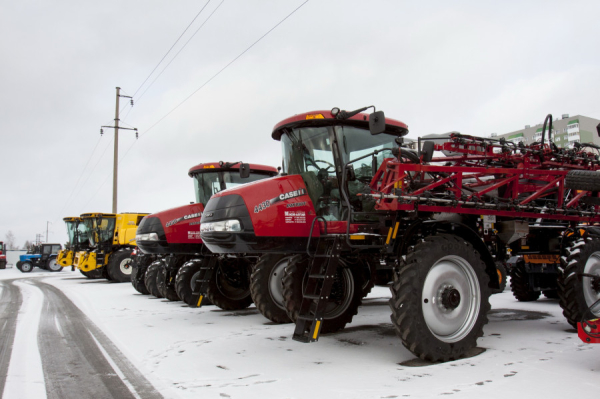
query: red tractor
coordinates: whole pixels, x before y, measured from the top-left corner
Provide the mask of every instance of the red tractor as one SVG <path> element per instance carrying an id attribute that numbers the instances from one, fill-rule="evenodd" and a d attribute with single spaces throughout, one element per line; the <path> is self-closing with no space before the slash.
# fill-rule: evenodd
<path id="1" fill-rule="evenodd" d="M 600 275 L 600 230 L 594 225 L 600 222 L 600 163 L 595 144 L 581 144 L 572 149 L 560 149 L 551 141 L 552 116 L 546 117 L 541 141 L 528 145 L 451 133 L 448 143 L 419 142 L 417 152 L 404 147 L 403 138 L 408 132 L 407 124 L 385 117 L 381 111 L 366 115 L 368 107 L 353 111 L 317 111 L 297 115 L 276 124 L 271 136 L 283 144 L 283 175 L 216 194 L 207 202 L 201 221 L 201 239 L 212 252 L 231 255 L 250 254 L 262 255 L 257 265 L 268 278 L 263 286 L 263 301 L 274 301 L 270 292 L 281 290 L 283 308 L 296 325 L 293 339 L 304 342 L 316 341 L 321 333 L 337 331 L 351 321 L 361 303 L 365 264 L 380 270 L 393 270 L 391 320 L 405 347 L 424 360 L 443 361 L 460 358 L 476 345 L 486 323 L 491 291 L 499 288 L 497 264 L 505 264 L 509 254 L 523 258 L 520 286 L 523 293 L 546 288 L 555 288 L 567 320 L 574 326 L 591 304 L 600 297 L 600 288 L 581 282 L 582 274 Z M 211 270 L 200 276 L 197 295 L 205 295 Z M 272 273 L 285 258 L 284 276 Z M 434 157 L 434 151 L 442 151 L 445 156 Z M 600 308 L 591 311 L 600 316 Z"/>
<path id="2" fill-rule="evenodd" d="M 6 257 L 6 249 L 4 243 L 0 241 L 0 269 L 5 269 L 6 267 L 7 262 Z"/>
<path id="3" fill-rule="evenodd" d="M 132 283 L 139 292 L 165 298 L 172 301 L 181 300 L 190 305 L 196 305 L 197 301 L 192 301 L 192 293 L 203 259 L 214 257 L 202 245 L 199 229 L 200 220 L 204 207 L 211 195 L 226 189 L 274 176 L 278 173 L 276 168 L 254 164 L 216 162 L 200 164 L 190 169 L 189 175 L 194 178 L 196 197 L 196 203 L 174 208 L 146 216 L 139 225 L 136 238 L 137 244 L 143 253 L 137 254 L 134 269 L 132 273 Z M 220 257 L 216 262 L 219 267 L 219 273 L 215 275 L 214 286 L 218 288 L 212 293 L 213 303 L 223 307 L 245 308 L 252 303 L 249 292 L 249 268 L 252 263 L 250 259 Z"/>

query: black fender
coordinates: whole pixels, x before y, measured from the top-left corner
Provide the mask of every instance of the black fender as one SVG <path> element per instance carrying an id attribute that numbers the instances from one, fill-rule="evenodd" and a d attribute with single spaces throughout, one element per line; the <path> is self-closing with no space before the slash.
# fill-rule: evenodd
<path id="1" fill-rule="evenodd" d="M 408 228 L 397 248 L 397 253 L 401 256 L 405 255 L 409 246 L 414 245 L 416 239 L 441 233 L 455 235 L 467 241 L 474 246 L 481 256 L 486 266 L 486 272 L 490 278 L 489 287 L 499 289 L 499 280 L 494 259 L 488 248 L 478 234 L 470 227 L 465 224 L 459 222 L 444 220 L 427 220 L 423 221 L 417 221 Z"/>

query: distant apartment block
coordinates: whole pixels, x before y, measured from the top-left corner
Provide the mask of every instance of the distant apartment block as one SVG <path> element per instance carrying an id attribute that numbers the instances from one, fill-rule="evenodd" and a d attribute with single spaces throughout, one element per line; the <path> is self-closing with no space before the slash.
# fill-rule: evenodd
<path id="1" fill-rule="evenodd" d="M 571 117 L 567 114 L 563 114 L 561 119 L 557 119 L 552 122 L 552 130 L 551 132 L 552 140 L 558 147 L 565 148 L 573 148 L 575 142 L 600 144 L 600 139 L 596 130 L 596 126 L 600 123 L 600 120 L 580 115 Z M 543 123 L 534 126 L 526 125 L 525 128 L 505 134 L 493 135 L 496 139 L 503 137 L 508 141 L 516 143 L 523 142 L 526 144 L 541 141 Z M 546 129 L 546 139 L 547 141 L 548 126 Z"/>

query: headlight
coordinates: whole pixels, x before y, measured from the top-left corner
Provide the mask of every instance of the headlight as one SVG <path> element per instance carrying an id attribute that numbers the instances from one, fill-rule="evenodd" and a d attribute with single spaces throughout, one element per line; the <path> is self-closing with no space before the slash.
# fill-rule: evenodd
<path id="1" fill-rule="evenodd" d="M 204 223 L 201 224 L 201 232 L 209 232 L 213 231 L 222 232 L 237 232 L 242 231 L 240 221 L 233 219 L 231 220 L 220 221 L 216 222 Z"/>
<path id="2" fill-rule="evenodd" d="M 142 234 L 136 235 L 136 241 L 159 241 L 158 234 L 154 232 L 152 233 Z"/>

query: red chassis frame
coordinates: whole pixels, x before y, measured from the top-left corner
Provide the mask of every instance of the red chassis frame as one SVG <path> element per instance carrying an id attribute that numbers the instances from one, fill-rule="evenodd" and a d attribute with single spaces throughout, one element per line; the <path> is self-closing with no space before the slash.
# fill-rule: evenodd
<path id="1" fill-rule="evenodd" d="M 600 222 L 597 206 L 580 207 L 580 200 L 591 195 L 589 191 L 570 191 L 565 186 L 565 178 L 571 170 L 595 171 L 600 169 L 597 158 L 594 154 L 578 150 L 552 150 L 550 145 L 538 145 L 515 147 L 513 151 L 506 145 L 484 144 L 483 139 L 453 134 L 450 142 L 434 146 L 438 150 L 460 155 L 441 158 L 432 158 L 430 164 L 403 162 L 401 157 L 385 159 L 372 180 L 371 189 L 379 194 L 372 194 L 378 201 L 376 208 L 380 210 L 399 211 L 441 212 L 483 215 L 493 215 L 511 218 L 525 218 L 559 220 L 587 223 Z M 556 205 L 550 208 L 537 206 L 533 201 L 556 194 Z M 505 190 L 495 201 L 486 200 L 485 195 L 495 190 Z M 407 189 L 412 181 L 419 181 L 417 189 Z M 469 189 L 471 194 L 465 196 L 463 188 Z M 503 166 L 487 166 L 495 163 Z M 434 196 L 443 193 L 443 198 Z"/>

